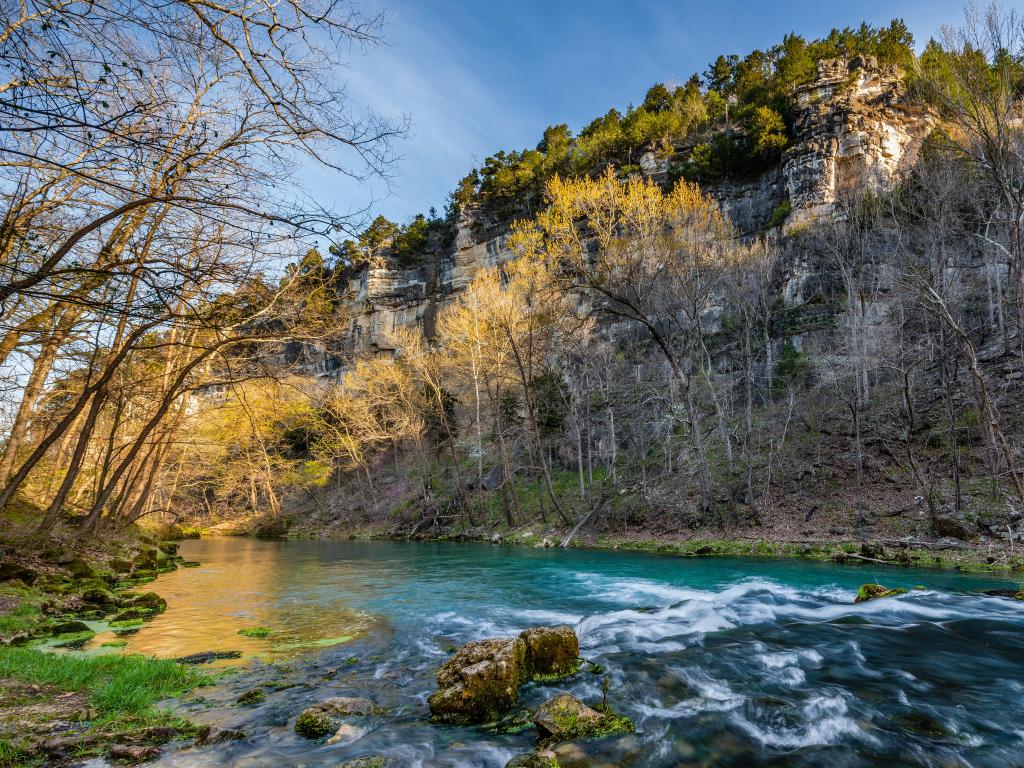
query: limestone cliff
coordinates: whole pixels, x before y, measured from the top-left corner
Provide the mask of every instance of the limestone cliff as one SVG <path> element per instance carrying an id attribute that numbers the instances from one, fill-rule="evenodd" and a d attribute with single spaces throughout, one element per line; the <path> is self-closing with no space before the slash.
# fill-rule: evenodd
<path id="1" fill-rule="evenodd" d="M 898 70 L 880 67 L 873 59 L 858 58 L 820 61 L 815 80 L 793 94 L 796 107 L 795 140 L 778 165 L 758 178 L 718 183 L 707 187 L 742 234 L 753 235 L 778 226 L 783 236 L 819 216 L 830 215 L 846 189 L 883 189 L 914 163 L 919 148 L 935 122 L 928 110 L 910 98 Z M 506 234 L 500 223 L 482 234 L 469 216 L 460 219 L 455 242 L 415 269 L 397 269 L 378 266 L 364 268 L 350 281 L 348 313 L 351 317 L 345 345 L 350 352 L 365 354 L 388 351 L 387 331 L 400 326 L 420 326 L 430 335 L 436 312 L 464 289 L 478 269 L 502 263 L 512 256 L 506 245 Z M 643 172 L 655 178 L 668 178 L 671 164 L 651 152 L 640 159 Z M 313 368 L 319 375 L 334 376 L 338 365 L 319 364 Z"/>

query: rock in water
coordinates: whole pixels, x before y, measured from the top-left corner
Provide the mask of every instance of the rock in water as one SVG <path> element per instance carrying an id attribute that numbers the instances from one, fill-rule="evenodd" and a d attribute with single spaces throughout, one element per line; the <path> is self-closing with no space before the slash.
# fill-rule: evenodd
<path id="1" fill-rule="evenodd" d="M 434 721 L 464 724 L 487 722 L 497 719 L 518 703 L 518 686 L 530 680 L 553 680 L 573 674 L 581 667 L 578 639 L 570 625 L 528 628 L 516 638 L 503 638 L 472 642 L 462 647 L 438 672 L 438 689 L 428 700 Z"/>
<path id="2" fill-rule="evenodd" d="M 586 705 L 569 694 L 560 694 L 543 703 L 534 714 L 533 720 L 544 743 L 552 743 L 586 737 L 610 735 L 620 733 L 632 732 L 635 727 L 630 718 L 616 714 L 605 708 L 599 711 Z"/>
<path id="3" fill-rule="evenodd" d="M 336 696 L 327 699 L 308 709 L 317 709 L 333 716 L 361 716 L 381 714 L 382 710 L 371 701 L 365 698 Z"/>
<path id="4" fill-rule="evenodd" d="M 529 676 L 534 679 L 556 678 L 573 674 L 580 669 L 579 647 L 578 640 L 573 628 L 565 624 L 554 627 L 535 627 L 526 630 L 519 635 L 526 645 L 526 663 Z"/>
<path id="5" fill-rule="evenodd" d="M 860 603 L 875 599 L 895 596 L 906 593 L 907 590 L 900 588 L 890 589 L 880 584 L 874 583 L 869 583 L 861 586 L 855 598 L 855 603 Z"/>
<path id="6" fill-rule="evenodd" d="M 321 710 L 310 708 L 301 712 L 296 720 L 294 728 L 296 732 L 308 738 L 317 739 L 332 733 L 335 729 L 334 721 L 331 716 Z"/>
<path id="7" fill-rule="evenodd" d="M 438 690 L 428 700 L 433 720 L 457 724 L 479 723 L 497 719 L 518 702 L 518 686 L 527 679 L 527 669 L 525 660 L 526 644 L 520 637 L 503 639 L 492 639 L 468 643 L 443 665 L 438 673 Z"/>
<path id="8" fill-rule="evenodd" d="M 243 739 L 245 736 L 244 732 L 238 729 L 226 728 L 210 725 L 203 725 L 198 730 L 196 734 L 196 744 L 201 746 L 221 743 Z"/>
<path id="9" fill-rule="evenodd" d="M 328 739 L 326 743 L 330 745 L 340 744 L 345 745 L 350 744 L 356 741 L 366 733 L 365 729 L 359 727 L 348 723 L 342 723 L 332 737 Z"/>
<path id="10" fill-rule="evenodd" d="M 505 768 L 560 768 L 559 764 L 554 753 L 547 750 L 540 750 L 536 752 L 521 754 L 514 757 L 506 764 Z"/>

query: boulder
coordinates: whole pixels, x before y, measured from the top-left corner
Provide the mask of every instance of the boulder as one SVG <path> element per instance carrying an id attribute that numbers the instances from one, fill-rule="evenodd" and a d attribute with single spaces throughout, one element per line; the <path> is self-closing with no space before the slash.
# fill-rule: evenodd
<path id="1" fill-rule="evenodd" d="M 332 733 L 335 729 L 333 718 L 325 712 L 314 707 L 311 707 L 301 713 L 297 718 L 294 727 L 295 731 L 308 738 L 317 739 Z"/>
<path id="2" fill-rule="evenodd" d="M 563 693 L 556 696 L 543 703 L 534 714 L 533 720 L 544 743 L 554 743 L 581 738 L 632 732 L 635 728 L 631 719 L 617 714 L 606 708 L 599 710 L 586 705 L 571 695 Z"/>
<path id="3" fill-rule="evenodd" d="M 463 724 L 487 722 L 498 718 L 518 702 L 518 686 L 528 678 L 525 660 L 526 645 L 521 637 L 484 640 L 468 643 L 443 665 L 438 673 L 438 690 L 428 698 L 432 718 L 436 721 Z"/>
<path id="4" fill-rule="evenodd" d="M 933 528 L 936 535 L 942 537 L 950 537 L 955 539 L 966 540 L 972 539 L 976 534 L 974 527 L 961 518 L 951 515 L 940 515 L 935 518 Z"/>
<path id="5" fill-rule="evenodd" d="M 92 631 L 84 622 L 73 620 L 60 622 L 53 625 L 50 629 L 51 635 L 56 636 L 85 633 Z"/>
<path id="6" fill-rule="evenodd" d="M 261 688 L 257 687 L 244 692 L 236 699 L 237 703 L 243 705 L 253 705 L 261 703 L 266 699 L 265 691 Z"/>
<path id="7" fill-rule="evenodd" d="M 874 583 L 869 583 L 861 586 L 855 598 L 855 603 L 859 603 L 881 598 L 891 597 L 906 593 L 907 589 L 898 588 L 890 589 L 880 584 Z"/>
<path id="8" fill-rule="evenodd" d="M 560 694 L 543 703 L 534 713 L 533 720 L 541 736 L 545 738 L 555 737 L 566 740 L 582 728 L 595 725 L 602 720 L 602 714 L 569 694 Z"/>
<path id="9" fill-rule="evenodd" d="M 318 709 L 332 716 L 363 716 L 381 714 L 382 710 L 371 701 L 365 698 L 336 696 L 327 699 L 308 709 Z"/>
<path id="10" fill-rule="evenodd" d="M 360 757 L 344 761 L 336 766 L 336 768 L 387 768 L 391 763 L 390 758 L 377 756 L 375 757 Z"/>
<path id="11" fill-rule="evenodd" d="M 157 594 L 153 592 L 149 592 L 132 597 L 127 604 L 133 608 L 139 608 L 158 613 L 163 612 L 167 606 L 166 600 L 165 600 Z"/>
<path id="12" fill-rule="evenodd" d="M 67 568 L 74 579 L 94 579 L 99 578 L 99 573 L 89 562 L 77 557 L 67 564 Z"/>
<path id="13" fill-rule="evenodd" d="M 116 606 L 120 600 L 109 590 L 98 587 L 89 587 L 81 592 L 81 598 L 83 602 L 98 606 L 105 607 Z"/>
<path id="14" fill-rule="evenodd" d="M 113 559 L 109 561 L 108 565 L 113 572 L 120 574 L 122 574 L 130 572 L 132 568 L 132 563 L 126 560 L 120 559 Z"/>
<path id="15" fill-rule="evenodd" d="M 535 752 L 522 754 L 513 757 L 506 765 L 505 768 L 560 768 L 559 764 L 554 753 L 547 750 L 539 750 Z"/>
<path id="16" fill-rule="evenodd" d="M 578 671 L 582 663 L 579 657 L 579 646 L 577 637 L 572 627 L 565 625 L 553 627 L 535 627 L 526 630 L 519 635 L 526 647 L 526 664 L 529 677 L 536 680 L 559 678 L 573 674 Z"/>
<path id="17" fill-rule="evenodd" d="M 110 747 L 108 751 L 108 756 L 114 759 L 126 761 L 132 763 L 143 762 L 151 760 L 158 756 L 160 752 L 159 748 L 155 746 L 120 744 L 115 744 Z"/>
<path id="18" fill-rule="evenodd" d="M 0 564 L 0 582 L 18 579 L 27 585 L 32 585 L 38 577 L 37 572 L 30 568 L 9 562 L 4 562 Z"/>

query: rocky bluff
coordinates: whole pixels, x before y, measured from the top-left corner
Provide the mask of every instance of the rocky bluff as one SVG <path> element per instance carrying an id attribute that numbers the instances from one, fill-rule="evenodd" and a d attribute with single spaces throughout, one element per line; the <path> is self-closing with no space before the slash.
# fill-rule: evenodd
<path id="1" fill-rule="evenodd" d="M 898 69 L 880 66 L 871 58 L 821 60 L 814 81 L 797 89 L 793 95 L 796 107 L 795 140 L 776 167 L 756 178 L 708 185 L 705 189 L 717 199 L 740 232 L 749 236 L 767 232 L 782 236 L 831 212 L 845 189 L 883 189 L 911 167 L 935 120 L 929 110 L 910 96 Z M 344 354 L 370 354 L 388 351 L 387 331 L 402 326 L 420 327 L 430 336 L 436 311 L 456 298 L 480 269 L 497 265 L 513 257 L 506 244 L 506 229 L 500 225 L 483 229 L 469 216 L 461 217 L 454 242 L 424 264 L 410 270 L 378 265 L 361 268 L 350 280 L 346 324 L 332 349 L 291 349 L 291 357 L 313 375 L 332 377 L 339 371 Z M 642 171 L 656 179 L 666 177 L 669 165 L 650 151 L 641 160 Z"/>

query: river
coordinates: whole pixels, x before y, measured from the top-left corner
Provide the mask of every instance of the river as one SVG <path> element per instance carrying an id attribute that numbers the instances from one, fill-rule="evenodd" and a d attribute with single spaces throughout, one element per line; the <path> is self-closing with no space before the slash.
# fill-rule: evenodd
<path id="1" fill-rule="evenodd" d="M 636 720 L 637 733 L 560 747 L 561 766 L 1003 766 L 1024 764 L 1024 604 L 976 595 L 971 591 L 1008 585 L 988 577 L 949 572 L 757 559 L 685 559 L 603 551 L 551 550 L 454 543 L 264 541 L 245 539 L 206 539 L 183 543 L 182 553 L 202 566 L 162 575 L 151 587 L 168 600 L 168 610 L 134 634 L 125 650 L 174 657 L 211 649 L 243 652 L 221 684 L 186 702 L 184 712 L 195 719 L 245 729 L 245 740 L 169 753 L 160 766 L 331 767 L 350 757 L 390 755 L 394 766 L 503 766 L 512 755 L 532 749 L 535 733 L 507 734 L 430 724 L 426 702 L 437 670 L 455 644 L 516 632 L 532 625 L 571 623 L 580 637 L 582 655 L 606 668 L 611 679 L 609 705 Z M 362 724 L 363 735 L 352 743 L 329 745 L 304 740 L 291 729 L 298 711 L 331 695 L 367 696 L 389 712 Z M 563 689 L 590 703 L 601 700 L 602 676 L 583 673 L 553 686 L 529 685 L 522 689 L 522 704 L 531 708 Z M 869 580 L 912 590 L 903 596 L 854 605 L 855 589 Z M 238 693 L 261 683 L 278 686 L 255 708 L 234 705 Z M 243 637 L 237 631 L 257 625 L 271 629 L 267 638 Z"/>

